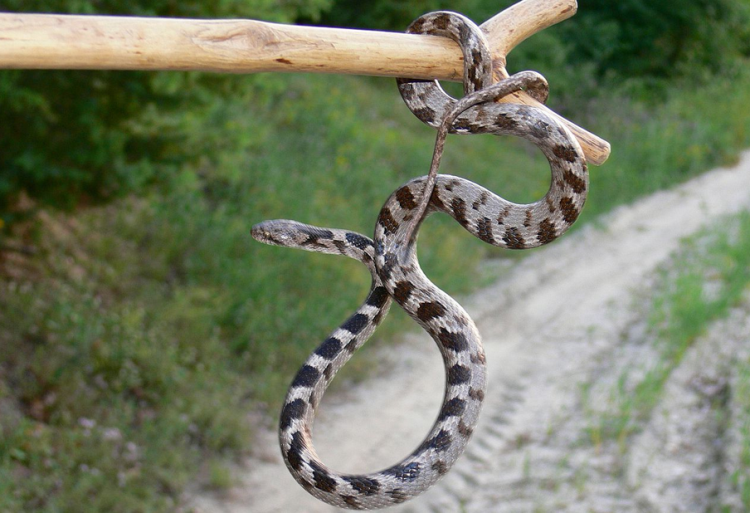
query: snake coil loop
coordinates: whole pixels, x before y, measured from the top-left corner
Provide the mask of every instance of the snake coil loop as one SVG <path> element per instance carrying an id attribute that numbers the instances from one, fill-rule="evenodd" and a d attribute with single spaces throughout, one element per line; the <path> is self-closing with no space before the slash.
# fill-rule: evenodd
<path id="1" fill-rule="evenodd" d="M 461 14 L 448 11 L 439 11 L 426 14 L 413 21 L 408 27 L 406 32 L 412 34 L 428 34 L 447 37 L 458 43 L 462 51 L 464 63 L 463 70 L 463 84 L 464 96 L 482 89 L 492 84 L 492 61 L 488 43 L 484 34 L 476 24 Z M 419 117 L 415 109 L 419 109 L 418 103 L 412 108 L 412 99 L 424 94 L 428 94 L 447 107 L 456 100 L 443 90 L 437 80 L 426 81 L 398 77 L 397 82 L 400 91 L 408 107 Z"/>
<path id="2" fill-rule="evenodd" d="M 448 37 L 460 45 L 464 60 L 463 79 L 464 96 L 487 88 L 493 84 L 492 58 L 488 43 L 480 27 L 464 16 L 450 11 L 439 11 L 426 14 L 412 22 L 407 29 L 407 33 L 416 34 L 427 34 Z M 457 101 L 444 91 L 437 80 L 427 80 L 404 78 L 398 78 L 397 83 L 399 91 L 407 107 L 422 121 L 432 127 L 438 128 Z M 521 72 L 505 80 L 507 90 L 504 94 L 498 95 L 495 99 L 520 90 L 526 90 L 530 95 L 541 103 L 545 103 L 548 96 L 548 88 L 546 80 L 536 72 Z M 476 111 L 459 116 L 450 133 L 487 133 L 476 121 Z M 487 114 L 494 115 L 503 111 L 502 105 Z"/>

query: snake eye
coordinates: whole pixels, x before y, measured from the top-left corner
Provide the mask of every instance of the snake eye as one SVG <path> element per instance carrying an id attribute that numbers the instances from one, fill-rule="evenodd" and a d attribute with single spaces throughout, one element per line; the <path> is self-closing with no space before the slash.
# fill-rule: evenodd
<path id="1" fill-rule="evenodd" d="M 273 232 L 263 225 L 266 223 L 260 223 L 253 226 L 251 230 L 251 236 L 256 240 L 263 243 L 268 243 L 274 241 L 274 236 Z"/>

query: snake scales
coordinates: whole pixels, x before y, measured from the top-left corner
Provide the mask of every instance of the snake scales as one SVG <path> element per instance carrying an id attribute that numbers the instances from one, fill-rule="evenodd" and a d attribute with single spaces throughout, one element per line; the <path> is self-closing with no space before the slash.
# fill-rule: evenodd
<path id="1" fill-rule="evenodd" d="M 466 446 L 477 421 L 485 392 L 486 379 L 485 358 L 479 334 L 471 318 L 456 301 L 432 284 L 419 267 L 416 252 L 417 231 L 425 217 L 434 212 L 446 212 L 470 233 L 491 245 L 522 250 L 547 243 L 559 236 L 576 220 L 585 200 L 589 177 L 580 146 L 564 126 L 538 108 L 491 101 L 522 87 L 543 101 L 546 97 L 546 81 L 537 73 L 523 72 L 493 85 L 490 53 L 481 30 L 469 20 L 455 13 L 437 12 L 419 18 L 409 27 L 410 32 L 443 35 L 458 41 L 464 54 L 464 99 L 456 100 L 447 95 L 435 81 L 398 79 L 399 88 L 407 105 L 423 121 L 439 129 L 430 175 L 410 180 L 389 197 L 378 216 L 373 239 L 347 230 L 320 228 L 288 220 L 265 221 L 253 227 L 251 236 L 264 243 L 352 257 L 366 265 L 372 276 L 372 287 L 364 303 L 310 355 L 291 383 L 281 414 L 280 441 L 283 458 L 292 475 L 309 493 L 330 504 L 351 509 L 375 509 L 401 503 L 425 491 L 449 470 Z M 388 312 L 393 299 L 434 338 L 442 355 L 446 372 L 445 396 L 438 417 L 423 443 L 402 461 L 384 470 L 364 475 L 344 475 L 327 468 L 316 455 L 311 436 L 316 407 L 335 374 L 367 340 Z M 538 146 L 550 162 L 552 177 L 550 190 L 540 201 L 525 205 L 511 203 L 475 183 L 459 177 L 436 174 L 446 132 L 508 134 L 528 139 Z"/>

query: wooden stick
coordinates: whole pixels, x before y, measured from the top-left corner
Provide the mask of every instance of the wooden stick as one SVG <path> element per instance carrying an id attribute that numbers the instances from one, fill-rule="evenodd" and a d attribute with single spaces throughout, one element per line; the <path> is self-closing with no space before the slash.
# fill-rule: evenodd
<path id="1" fill-rule="evenodd" d="M 496 82 L 508 76 L 506 69 L 506 56 L 520 43 L 535 33 L 574 15 L 577 10 L 576 0 L 560 0 L 534 1 L 524 0 L 509 7 L 481 25 L 482 30 L 486 33 L 493 55 L 493 61 Z M 525 93 L 519 92 L 499 100 L 503 102 L 514 102 L 546 109 L 548 113 L 564 123 L 578 140 L 588 162 L 595 165 L 601 165 L 608 159 L 611 149 L 610 144 L 604 140 L 548 109 Z"/>
<path id="2" fill-rule="evenodd" d="M 250 20 L 211 20 L 0 13 L 0 68 L 17 69 L 194 70 L 237 73 L 266 72 L 311 72 L 384 76 L 406 76 L 414 78 L 460 80 L 462 75 L 462 55 L 457 45 L 447 38 L 424 35 L 275 24 Z M 577 7 L 576 0 L 524 0 L 489 20 L 482 27 L 488 35 L 500 77 L 505 75 L 505 56 L 526 37 L 573 15 Z M 609 156 L 609 143 L 564 120 L 578 137 L 589 162 L 599 165 Z M 513 99 L 523 103 L 534 102 L 524 92 Z"/>
<path id="3" fill-rule="evenodd" d="M 577 11 L 577 0 L 559 0 L 529 1 L 525 0 L 517 3 L 504 10 L 485 22 L 480 26 L 486 35 L 494 57 L 496 66 L 506 68 L 505 57 L 519 44 L 532 35 L 546 28 L 572 17 Z"/>

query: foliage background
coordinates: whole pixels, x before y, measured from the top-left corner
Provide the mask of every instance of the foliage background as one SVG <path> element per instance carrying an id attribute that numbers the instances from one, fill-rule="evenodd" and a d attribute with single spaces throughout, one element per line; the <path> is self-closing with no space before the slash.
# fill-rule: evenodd
<path id="1" fill-rule="evenodd" d="M 405 110 L 390 79 L 292 75 L 229 76 L 193 73 L 0 71 L 0 369 L 0 511 L 170 511 L 178 504 L 185 486 L 196 479 L 216 488 L 229 484 L 223 461 L 248 449 L 251 439 L 247 411 L 273 417 L 288 381 L 307 353 L 365 297 L 369 279 L 359 265 L 325 256 L 261 247 L 250 240 L 249 227 L 259 220 L 282 217 L 369 233 L 382 202 L 400 183 L 427 170 L 434 136 Z M 583 221 L 642 195 L 678 182 L 715 165 L 732 161 L 750 139 L 750 76 L 748 72 L 750 1 L 738 0 L 658 2 L 582 0 L 576 17 L 531 38 L 509 56 L 510 71 L 533 68 L 546 75 L 552 86 L 551 107 L 612 142 L 613 155 L 604 167 L 592 170 L 592 190 Z M 349 0 L 234 1 L 0 0 L 0 11 L 188 17 L 244 17 L 276 21 L 400 30 L 423 12 L 449 7 L 481 22 L 513 2 L 480 0 L 375 0 L 366 5 Z M 544 193 L 548 184 L 546 161 L 520 141 L 465 137 L 450 139 L 443 171 L 465 174 L 515 201 L 530 201 Z M 482 246 L 450 223 L 435 218 L 425 227 L 420 258 L 430 277 L 451 293 L 467 292 L 481 258 L 513 258 Z M 343 379 L 356 379 L 371 365 L 366 356 L 354 358 Z M 395 313 L 374 344 L 408 324 Z"/>

